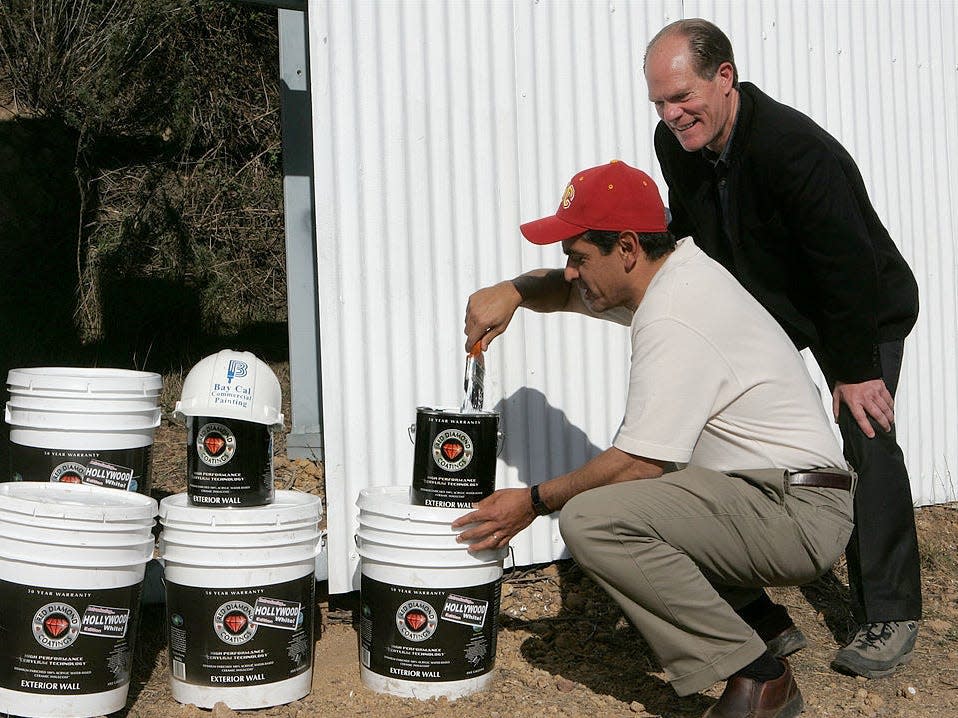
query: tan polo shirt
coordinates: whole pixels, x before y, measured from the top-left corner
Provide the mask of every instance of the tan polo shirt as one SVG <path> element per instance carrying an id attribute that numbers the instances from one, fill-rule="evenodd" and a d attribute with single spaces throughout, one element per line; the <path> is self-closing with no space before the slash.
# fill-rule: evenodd
<path id="1" fill-rule="evenodd" d="M 847 466 L 817 391 L 797 350 L 774 319 L 722 266 L 708 257 L 686 237 L 658 271 L 631 321 L 632 355 L 626 413 L 612 445 L 631 454 L 683 464 L 690 463 L 720 471 L 778 467 L 791 470 Z"/>

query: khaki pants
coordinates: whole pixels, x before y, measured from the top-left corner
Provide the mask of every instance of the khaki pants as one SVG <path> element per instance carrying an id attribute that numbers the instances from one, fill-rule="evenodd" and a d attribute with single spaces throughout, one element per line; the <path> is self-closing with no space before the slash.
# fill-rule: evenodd
<path id="1" fill-rule="evenodd" d="M 571 499 L 562 510 L 559 530 L 578 564 L 618 603 L 655 652 L 676 692 L 683 696 L 702 690 L 740 669 L 764 653 L 765 643 L 734 611 L 757 597 L 761 588 L 771 585 L 800 585 L 813 580 L 830 568 L 843 550 L 852 529 L 852 492 L 842 490 L 787 486 L 785 470 L 751 470 L 730 475 L 692 466 L 656 479 L 631 481 L 590 490 Z"/>

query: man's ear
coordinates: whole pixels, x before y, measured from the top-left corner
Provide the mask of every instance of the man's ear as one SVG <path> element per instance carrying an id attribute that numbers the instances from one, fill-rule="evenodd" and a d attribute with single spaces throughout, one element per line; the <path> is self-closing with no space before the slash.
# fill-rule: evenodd
<path id="1" fill-rule="evenodd" d="M 619 232 L 617 248 L 623 258 L 627 271 L 632 269 L 642 253 L 637 234 L 630 230 Z"/>
<path id="2" fill-rule="evenodd" d="M 715 79 L 719 80 L 721 86 L 724 94 L 728 95 L 734 87 L 734 68 L 730 62 L 723 62 L 716 71 Z"/>

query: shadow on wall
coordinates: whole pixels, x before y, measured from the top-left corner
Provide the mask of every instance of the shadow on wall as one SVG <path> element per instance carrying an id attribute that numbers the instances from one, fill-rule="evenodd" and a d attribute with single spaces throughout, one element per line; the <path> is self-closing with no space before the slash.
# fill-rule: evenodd
<path id="1" fill-rule="evenodd" d="M 579 466 L 602 451 L 601 447 L 593 444 L 583 430 L 571 423 L 563 411 L 549 404 L 546 396 L 539 390 L 527 387 L 522 387 L 496 404 L 492 409 L 500 413 L 500 430 L 504 435 L 500 457 L 507 465 L 516 469 L 519 481 L 526 485 L 540 483 Z"/>

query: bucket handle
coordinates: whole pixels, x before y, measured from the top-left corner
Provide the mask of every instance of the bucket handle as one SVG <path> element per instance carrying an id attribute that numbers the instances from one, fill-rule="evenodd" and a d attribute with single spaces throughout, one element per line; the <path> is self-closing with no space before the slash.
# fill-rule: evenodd
<path id="1" fill-rule="evenodd" d="M 496 457 L 500 455 L 504 445 L 505 434 L 501 431 L 497 431 L 497 446 Z M 407 428 L 407 432 L 410 442 L 415 446 L 416 424 L 412 422 Z"/>

